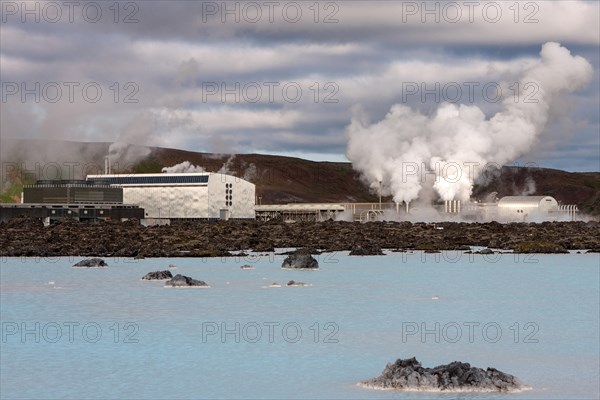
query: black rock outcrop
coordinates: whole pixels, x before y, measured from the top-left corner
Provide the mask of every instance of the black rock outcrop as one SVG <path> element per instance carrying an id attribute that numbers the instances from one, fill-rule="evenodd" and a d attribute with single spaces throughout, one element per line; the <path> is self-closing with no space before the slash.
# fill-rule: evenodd
<path id="1" fill-rule="evenodd" d="M 167 270 L 163 271 L 157 271 L 148 273 L 140 279 L 145 280 L 168 280 L 172 278 L 174 278 L 173 277 L 170 271 Z"/>
<path id="2" fill-rule="evenodd" d="M 542 253 L 553 254 L 557 253 L 559 254 L 563 253 L 565 254 L 570 253 L 562 245 L 557 243 L 551 242 L 546 242 L 539 241 L 535 242 L 522 242 L 515 246 L 514 251 L 516 253 Z"/>
<path id="3" fill-rule="evenodd" d="M 207 283 L 203 281 L 190 278 L 190 277 L 185 276 L 178 274 L 171 279 L 165 282 L 165 287 L 209 287 Z"/>
<path id="4" fill-rule="evenodd" d="M 103 221 L 96 224 L 81 222 L 59 221 L 45 228 L 42 223 L 19 218 L 8 222 L 0 222 L 0 256 L 15 257 L 27 256 L 36 257 L 78 256 L 83 258 L 100 257 L 107 259 L 111 257 L 163 257 L 227 257 L 236 252 L 253 248 L 262 253 L 275 248 L 306 248 L 340 252 L 348 251 L 357 246 L 365 248 L 420 250 L 468 250 L 467 244 L 481 248 L 487 247 L 495 251 L 536 252 L 548 252 L 583 251 L 600 248 L 600 223 L 577 222 L 513 223 L 508 224 L 471 222 L 467 223 L 445 222 L 437 226 L 444 226 L 444 230 L 434 229 L 432 224 L 404 222 L 375 222 L 359 223 L 338 221 L 334 222 L 298 222 L 293 224 L 277 221 L 190 221 L 185 223 L 150 227 L 117 221 Z"/>
<path id="5" fill-rule="evenodd" d="M 370 247 L 354 246 L 351 250 L 349 254 L 349 255 L 354 256 L 366 256 L 381 255 L 385 255 L 381 249 L 382 248 L 376 247 Z"/>
<path id="6" fill-rule="evenodd" d="M 484 248 L 480 250 L 475 252 L 475 254 L 490 255 L 495 253 L 491 250 L 492 249 L 487 248 Z"/>
<path id="7" fill-rule="evenodd" d="M 284 268 L 309 269 L 315 269 L 319 268 L 318 261 L 307 251 L 299 250 L 286 257 L 283 262 L 281 267 Z"/>
<path id="8" fill-rule="evenodd" d="M 470 364 L 456 361 L 446 365 L 442 365 L 432 368 L 424 368 L 414 357 L 409 359 L 399 359 L 395 362 L 387 365 L 380 376 L 360 383 L 365 387 L 377 389 L 392 389 L 410 391 L 463 391 L 486 392 L 507 392 L 520 390 L 524 388 L 523 384 L 515 377 L 492 368 L 483 369 L 471 366 Z"/>
<path id="9" fill-rule="evenodd" d="M 84 267 L 91 268 L 104 267 L 108 267 L 108 265 L 103 259 L 99 258 L 92 258 L 90 259 L 85 259 L 73 265 L 73 267 Z"/>

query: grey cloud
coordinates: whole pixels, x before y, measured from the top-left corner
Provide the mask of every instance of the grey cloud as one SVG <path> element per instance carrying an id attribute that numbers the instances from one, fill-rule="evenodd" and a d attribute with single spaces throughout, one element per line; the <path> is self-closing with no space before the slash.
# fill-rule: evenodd
<path id="1" fill-rule="evenodd" d="M 391 105 L 401 101 L 403 81 L 409 79 L 472 79 L 480 81 L 508 77 L 510 73 L 487 72 L 473 67 L 476 61 L 510 62 L 536 55 L 543 40 L 550 38 L 563 41 L 576 54 L 582 54 L 594 64 L 594 82 L 577 95 L 571 118 L 580 124 L 587 119 L 590 123 L 575 130 L 574 137 L 593 135 L 598 119 L 598 34 L 598 13 L 586 13 L 586 7 L 597 11 L 597 3 L 569 3 L 572 11 L 563 13 L 560 27 L 549 12 L 562 6 L 540 1 L 540 22 L 534 26 L 481 24 L 423 24 L 419 22 L 403 23 L 399 4 L 391 2 L 339 2 L 338 24 L 314 23 L 308 14 L 295 25 L 279 19 L 273 23 L 221 23 L 218 16 L 210 16 L 204 22 L 201 2 L 180 1 L 168 2 L 138 2 L 137 23 L 114 23 L 107 7 L 112 3 L 102 3 L 105 18 L 94 24 L 79 20 L 72 24 L 22 23 L 11 20 L 2 24 L 1 46 L 2 82 L 96 82 L 103 87 L 103 99 L 95 104 L 78 98 L 74 102 L 60 101 L 54 104 L 15 100 L 15 95 L 1 106 L 0 137 L 60 138 L 74 140 L 135 142 L 196 150 L 235 149 L 246 153 L 262 149 L 275 152 L 345 153 L 345 128 L 350 122 L 352 106 L 361 105 L 373 120 L 381 119 Z M 305 96 L 299 103 L 280 101 L 239 102 L 202 101 L 203 82 L 232 84 L 267 81 L 283 83 L 293 81 L 303 84 Z M 311 82 L 334 82 L 339 85 L 338 104 L 313 103 L 309 98 Z M 573 138 L 573 147 L 581 146 L 579 156 L 588 159 L 594 156 L 594 147 Z M 123 97 L 129 93 L 123 86 L 127 81 L 137 84 L 136 103 L 125 103 Z M 423 64 L 403 73 L 391 69 L 395 64 L 415 61 Z M 437 105 L 413 99 L 406 104 L 426 112 Z M 129 136 L 132 126 L 141 122 L 156 121 L 156 125 Z M 115 102 L 110 87 L 119 82 L 119 99 Z M 495 106 L 478 101 L 488 115 Z M 571 158 L 571 168 L 578 167 L 579 159 Z M 305 11 L 313 2 L 301 3 Z M 192 117 L 197 114 L 206 119 L 197 121 Z M 435 72 L 426 75 L 427 67 Z"/>

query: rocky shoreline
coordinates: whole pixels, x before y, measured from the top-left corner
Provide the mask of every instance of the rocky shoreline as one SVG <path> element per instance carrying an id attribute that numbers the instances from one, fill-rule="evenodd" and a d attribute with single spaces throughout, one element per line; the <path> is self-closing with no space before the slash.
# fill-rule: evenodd
<path id="1" fill-rule="evenodd" d="M 0 256 L 18 257 L 23 256 L 51 257 L 56 256 L 107 257 L 211 257 L 230 256 L 232 251 L 251 250 L 258 252 L 270 252 L 277 248 L 309 248 L 329 252 L 354 250 L 356 254 L 376 254 L 378 249 L 437 251 L 442 250 L 468 251 L 470 246 L 479 246 L 523 253 L 563 253 L 569 250 L 588 250 L 598 252 L 600 248 L 600 224 L 596 222 L 560 222 L 499 224 L 495 222 L 487 223 L 439 223 L 381 222 L 359 223 L 335 221 L 296 223 L 244 221 L 187 222 L 163 226 L 144 227 L 136 221 L 116 222 L 104 222 L 91 224 L 67 220 L 45 227 L 39 221 L 22 218 L 0 224 Z"/>

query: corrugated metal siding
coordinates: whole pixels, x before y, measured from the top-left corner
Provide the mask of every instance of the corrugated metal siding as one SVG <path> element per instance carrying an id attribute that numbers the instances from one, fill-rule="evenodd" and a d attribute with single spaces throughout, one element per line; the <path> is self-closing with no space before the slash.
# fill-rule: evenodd
<path id="1" fill-rule="evenodd" d="M 49 186 L 47 187 L 25 187 L 23 190 L 23 201 L 26 203 L 123 203 L 123 193 L 121 188 L 107 187 L 85 187 Z"/>

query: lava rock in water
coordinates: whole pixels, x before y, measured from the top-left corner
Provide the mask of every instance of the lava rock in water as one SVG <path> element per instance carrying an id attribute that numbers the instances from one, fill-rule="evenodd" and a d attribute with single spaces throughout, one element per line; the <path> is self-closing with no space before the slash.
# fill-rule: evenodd
<path id="1" fill-rule="evenodd" d="M 91 259 L 85 259 L 73 265 L 73 267 L 85 267 L 89 268 L 102 267 L 108 267 L 108 265 L 103 259 L 99 258 L 93 258 Z"/>
<path id="2" fill-rule="evenodd" d="M 442 365 L 432 368 L 423 368 L 420 363 L 414 357 L 409 359 L 399 359 L 395 362 L 387 365 L 380 376 L 360 383 L 365 387 L 377 389 L 391 389 L 411 391 L 462 391 L 485 392 L 505 392 L 516 391 L 524 388 L 523 384 L 515 377 L 492 368 L 483 369 L 469 366 L 471 364 L 456 361 L 446 365 Z"/>
<path id="3" fill-rule="evenodd" d="M 296 251 L 296 252 L 287 256 L 283 262 L 281 267 L 284 268 L 310 269 L 315 269 L 319 268 L 318 262 L 309 252 L 305 251 Z"/>
<path id="4" fill-rule="evenodd" d="M 151 272 L 147 274 L 140 279 L 144 280 L 167 280 L 172 278 L 173 277 L 170 271 L 166 270 L 164 271 L 159 271 Z"/>
<path id="5" fill-rule="evenodd" d="M 171 279 L 165 282 L 165 286 L 174 287 L 208 287 L 207 283 L 203 281 L 190 278 L 190 277 L 185 276 L 178 274 Z"/>
<path id="6" fill-rule="evenodd" d="M 248 264 L 245 264 L 239 267 L 242 269 L 255 269 L 255 267 Z"/>
<path id="7" fill-rule="evenodd" d="M 479 251 L 475 252 L 476 254 L 489 255 L 494 254 L 494 253 L 491 249 L 487 248 L 484 248 Z"/>
<path id="8" fill-rule="evenodd" d="M 297 282 L 293 280 L 290 280 L 287 284 L 287 286 L 306 286 L 306 284 L 302 282 Z"/>
<path id="9" fill-rule="evenodd" d="M 356 246 L 351 249 L 349 255 L 354 256 L 363 256 L 380 255 L 384 255 L 383 251 L 378 247 L 368 247 Z"/>

